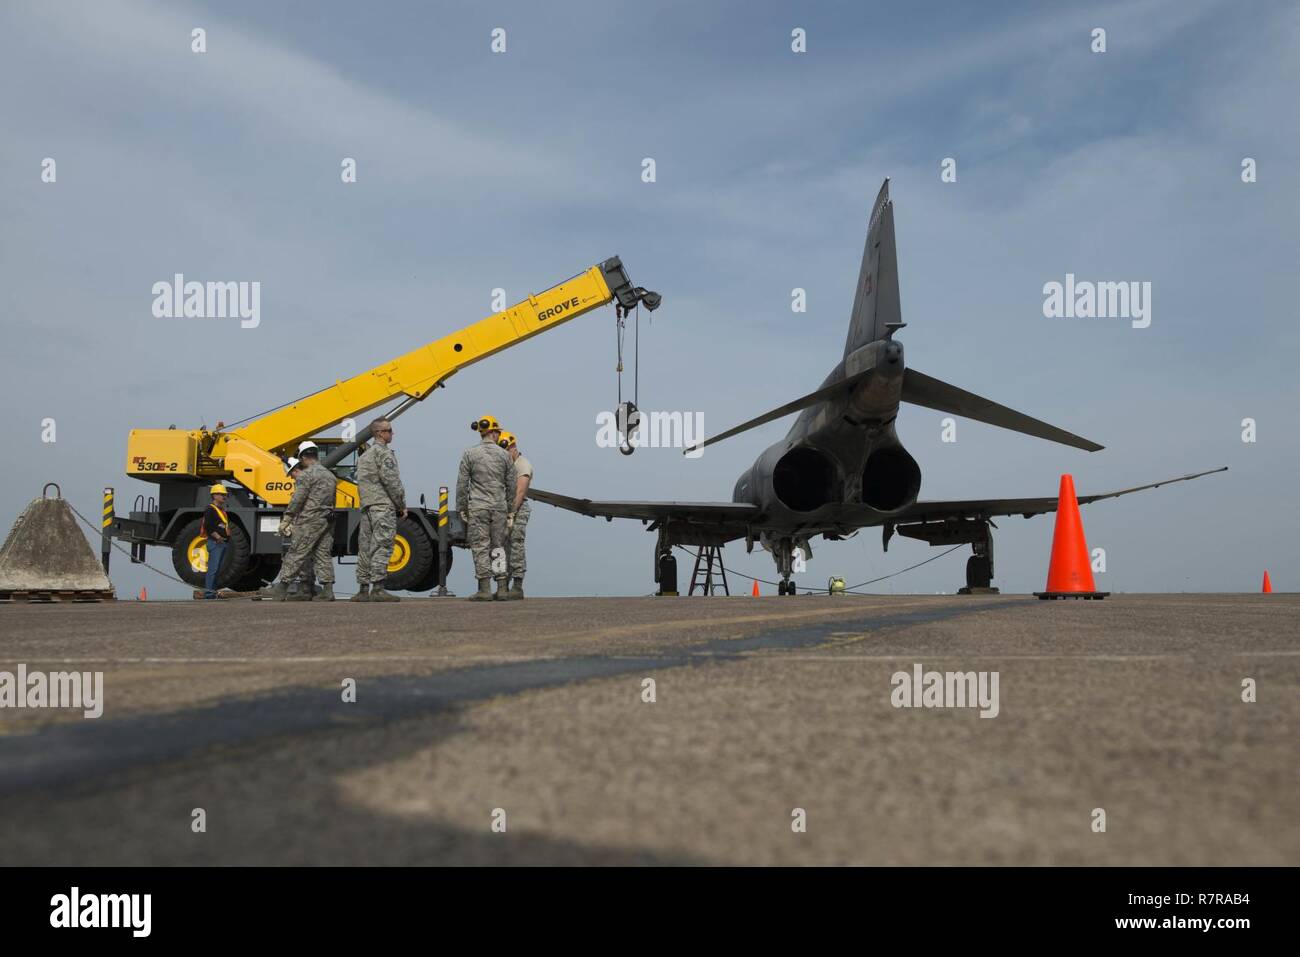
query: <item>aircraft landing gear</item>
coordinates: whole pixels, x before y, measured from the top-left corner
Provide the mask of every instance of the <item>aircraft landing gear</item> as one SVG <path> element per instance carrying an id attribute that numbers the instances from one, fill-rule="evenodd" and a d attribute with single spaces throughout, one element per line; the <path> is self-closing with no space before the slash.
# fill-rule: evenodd
<path id="1" fill-rule="evenodd" d="M 658 535 L 655 548 L 654 580 L 658 589 L 653 593 L 657 596 L 678 596 L 677 585 L 678 578 L 676 561 L 672 551 L 673 545 L 665 530 L 661 528 Z"/>
<path id="2" fill-rule="evenodd" d="M 993 542 L 989 523 L 985 521 L 982 525 L 982 535 L 971 542 L 973 555 L 968 559 L 966 566 L 966 586 L 958 590 L 958 594 L 999 594 L 999 589 L 992 586 L 993 568 Z"/>
<path id="3" fill-rule="evenodd" d="M 790 580 L 793 573 L 795 541 L 787 538 L 777 540 L 771 544 L 771 549 L 781 580 L 778 584 L 778 595 L 797 595 L 797 584 Z M 799 547 L 807 554 L 807 545 L 800 543 Z"/>
<path id="4" fill-rule="evenodd" d="M 994 571 L 992 529 L 992 522 L 987 519 L 957 519 L 945 521 L 898 526 L 886 525 L 884 529 L 884 541 L 886 549 L 889 539 L 895 531 L 901 535 L 927 542 L 931 546 L 971 544 L 973 553 L 966 564 L 966 585 L 958 590 L 958 594 L 998 594 L 1000 590 L 992 585 Z"/>

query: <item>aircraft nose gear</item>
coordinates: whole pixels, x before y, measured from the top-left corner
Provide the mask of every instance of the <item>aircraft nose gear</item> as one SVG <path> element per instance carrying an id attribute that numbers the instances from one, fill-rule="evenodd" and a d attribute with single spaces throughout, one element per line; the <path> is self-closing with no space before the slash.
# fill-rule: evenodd
<path id="1" fill-rule="evenodd" d="M 772 552 L 781 580 L 778 585 L 778 595 L 794 595 L 798 592 L 796 583 L 790 580 L 793 571 L 795 542 L 791 539 L 780 539 L 772 544 Z M 799 544 L 803 548 L 808 555 L 807 545 Z"/>

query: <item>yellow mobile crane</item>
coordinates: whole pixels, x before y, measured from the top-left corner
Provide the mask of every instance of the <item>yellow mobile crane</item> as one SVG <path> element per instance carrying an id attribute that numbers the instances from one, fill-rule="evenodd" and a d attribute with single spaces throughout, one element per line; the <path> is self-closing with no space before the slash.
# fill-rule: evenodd
<path id="1" fill-rule="evenodd" d="M 129 432 L 126 475 L 158 484 L 157 499 L 138 497 L 128 519 L 115 515 L 111 489 L 106 489 L 103 546 L 106 571 L 112 537 L 129 541 L 133 561 L 143 561 L 147 545 L 170 547 L 177 575 L 194 586 L 202 586 L 207 559 L 198 527 L 212 482 L 234 482 L 228 502 L 232 536 L 217 586 L 246 590 L 277 577 L 282 554 L 279 520 L 294 488 L 283 461 L 307 438 L 321 446 L 323 463 L 338 475 L 333 552 L 337 556 L 356 555 L 360 520 L 358 492 L 352 478 L 357 454 L 370 437 L 367 426 L 351 441 L 320 436 L 321 432 L 400 397 L 400 403 L 387 415 L 391 420 L 444 384 L 454 372 L 613 301 L 619 310 L 630 311 L 643 303 L 650 312 L 659 307 L 660 295 L 632 284 L 619 258 L 615 256 L 550 289 L 390 361 L 248 421 L 228 427 L 219 422 L 215 430 L 136 429 Z M 400 520 L 386 588 L 425 591 L 439 583 L 438 511 L 408 507 L 408 517 Z M 449 516 L 449 541 L 464 542 L 459 518 Z"/>

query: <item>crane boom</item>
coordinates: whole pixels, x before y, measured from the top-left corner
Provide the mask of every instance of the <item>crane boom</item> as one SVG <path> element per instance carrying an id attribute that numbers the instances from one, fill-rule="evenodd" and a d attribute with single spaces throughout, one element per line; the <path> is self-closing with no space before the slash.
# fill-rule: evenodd
<path id="1" fill-rule="evenodd" d="M 660 296 L 632 284 L 617 255 L 545 291 L 385 363 L 234 428 L 214 431 L 133 430 L 128 443 L 127 475 L 154 481 L 188 477 L 205 480 L 231 477 L 270 504 L 285 504 L 292 486 L 284 477 L 281 456 L 291 453 L 295 443 L 401 396 L 420 401 L 457 371 L 615 300 L 625 310 L 644 302 L 651 311 L 659 306 Z M 338 506 L 356 507 L 356 489 L 350 482 L 339 482 Z"/>
<path id="2" fill-rule="evenodd" d="M 329 387 L 225 434 L 224 439 L 238 438 L 267 450 L 282 450 L 340 422 L 403 395 L 420 400 L 457 371 L 614 300 L 621 290 L 632 306 L 637 300 L 620 260 L 615 257 L 560 284 L 453 333 L 419 347 L 388 362 Z M 221 439 L 213 448 L 214 457 L 225 452 Z"/>

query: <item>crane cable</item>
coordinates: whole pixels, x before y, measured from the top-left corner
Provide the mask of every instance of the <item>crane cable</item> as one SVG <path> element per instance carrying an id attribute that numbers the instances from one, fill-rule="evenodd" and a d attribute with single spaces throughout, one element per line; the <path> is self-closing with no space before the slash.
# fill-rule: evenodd
<path id="1" fill-rule="evenodd" d="M 624 348 L 627 310 L 620 304 L 616 304 L 616 315 L 617 389 L 618 401 L 616 419 L 622 417 L 623 421 L 618 424 L 627 428 L 619 445 L 619 451 L 625 455 L 632 455 L 636 448 L 631 443 L 631 438 L 639 421 L 638 405 L 639 399 L 639 335 L 640 301 L 635 307 L 633 353 L 634 351 L 633 394 L 625 413 L 622 395 L 622 377 L 624 370 Z"/>
<path id="2" fill-rule="evenodd" d="M 265 417 L 273 413 L 311 397 L 325 390 L 319 389 L 300 397 L 280 404 L 231 423 L 227 423 L 224 427 L 227 431 L 235 428 L 248 422 Z"/>
<path id="3" fill-rule="evenodd" d="M 140 564 L 162 576 L 183 585 L 189 586 L 189 583 L 180 578 L 163 571 L 142 560 L 137 561 L 131 553 L 115 541 L 110 539 L 110 544 L 116 549 L 129 557 L 133 564 Z M 68 501 L 68 506 L 75 515 L 90 529 L 92 533 L 102 535 L 102 530 L 97 528 Z"/>

